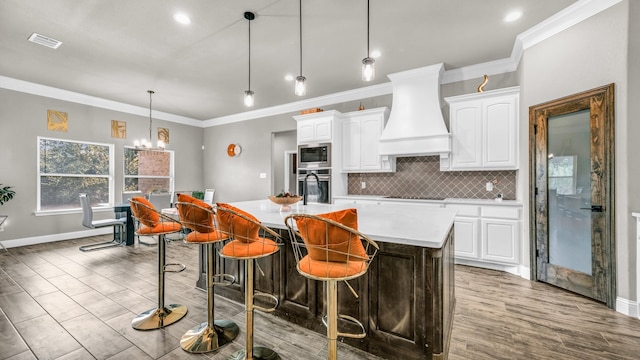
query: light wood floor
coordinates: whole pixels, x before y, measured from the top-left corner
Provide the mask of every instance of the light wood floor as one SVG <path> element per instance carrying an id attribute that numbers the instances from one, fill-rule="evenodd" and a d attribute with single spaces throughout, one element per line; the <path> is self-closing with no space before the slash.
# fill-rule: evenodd
<path id="1" fill-rule="evenodd" d="M 188 265 L 186 272 L 166 275 L 167 303 L 177 302 L 187 305 L 189 312 L 182 320 L 161 330 L 135 331 L 129 324 L 136 314 L 156 306 L 157 280 L 156 248 L 142 245 L 83 253 L 78 250 L 79 245 L 97 241 L 102 238 L 87 238 L 75 240 L 10 249 L 8 253 L 0 250 L 0 359 L 222 359 L 243 346 L 244 316 L 242 305 L 222 298 L 216 297 L 216 317 L 232 319 L 241 327 L 241 334 L 234 343 L 213 354 L 194 355 L 184 352 L 179 345 L 179 339 L 187 330 L 206 319 L 206 294 L 194 288 L 197 271 L 197 246 L 172 241 L 167 247 L 168 262 L 180 262 Z M 534 283 L 506 273 L 456 265 L 456 310 L 449 359 L 640 359 L 640 320 L 617 313 L 601 304 L 541 283 Z M 324 336 L 290 324 L 272 316 L 256 313 L 256 345 L 267 345 L 280 353 L 283 359 L 317 360 L 326 358 L 326 341 Z M 339 343 L 339 358 L 344 360 L 377 358 Z"/>

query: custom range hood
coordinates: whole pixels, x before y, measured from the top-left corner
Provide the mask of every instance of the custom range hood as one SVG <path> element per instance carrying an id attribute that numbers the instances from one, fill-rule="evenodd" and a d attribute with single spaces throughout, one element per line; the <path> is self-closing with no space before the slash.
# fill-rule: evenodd
<path id="1" fill-rule="evenodd" d="M 379 139 L 379 147 L 380 155 L 403 156 L 445 155 L 450 152 L 449 134 L 445 125 L 440 106 L 440 79 L 445 67 L 442 63 L 387 75 L 391 81 L 393 89 L 391 114 Z"/>

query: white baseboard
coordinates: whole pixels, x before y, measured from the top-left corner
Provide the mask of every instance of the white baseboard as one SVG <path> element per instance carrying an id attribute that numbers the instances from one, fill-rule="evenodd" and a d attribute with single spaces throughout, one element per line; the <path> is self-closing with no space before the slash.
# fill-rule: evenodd
<path id="1" fill-rule="evenodd" d="M 638 318 L 640 314 L 640 304 L 636 301 L 625 299 L 617 296 L 616 301 L 616 311 L 623 314 L 633 317 Z"/>
<path id="2" fill-rule="evenodd" d="M 471 266 L 506 272 L 529 280 L 530 280 L 530 269 L 522 265 L 510 265 L 490 263 L 482 261 L 458 258 L 455 258 L 455 263 L 458 264 Z"/>
<path id="3" fill-rule="evenodd" d="M 0 241 L 5 248 L 9 248 L 46 243 L 60 241 L 92 236 L 102 235 L 112 233 L 113 229 L 109 227 L 102 228 L 57 234 L 55 234 L 25 238 Z"/>

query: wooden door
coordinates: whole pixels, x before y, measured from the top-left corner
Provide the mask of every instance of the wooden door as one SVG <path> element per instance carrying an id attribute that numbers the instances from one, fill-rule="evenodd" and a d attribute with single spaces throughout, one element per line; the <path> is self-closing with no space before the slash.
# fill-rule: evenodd
<path id="1" fill-rule="evenodd" d="M 615 257 L 613 231 L 613 128 L 614 123 L 613 102 L 614 88 L 613 84 L 536 106 L 530 108 L 531 208 L 532 262 L 532 272 L 533 278 L 603 302 L 612 308 L 615 304 Z"/>

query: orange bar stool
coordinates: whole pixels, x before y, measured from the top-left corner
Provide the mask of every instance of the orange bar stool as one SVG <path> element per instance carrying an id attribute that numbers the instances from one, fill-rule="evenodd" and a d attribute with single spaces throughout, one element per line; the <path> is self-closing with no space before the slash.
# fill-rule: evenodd
<path id="1" fill-rule="evenodd" d="M 254 308 L 266 312 L 273 312 L 279 304 L 278 298 L 270 294 L 254 293 L 254 260 L 274 254 L 279 251 L 279 245 L 281 241 L 280 235 L 263 225 L 254 216 L 228 204 L 218 203 L 216 210 L 219 229 L 231 239 L 220 251 L 220 256 L 225 258 L 241 260 L 245 260 L 245 297 L 246 331 L 245 348 L 231 355 L 228 359 L 240 360 L 261 359 L 277 360 L 281 358 L 274 350 L 264 347 L 253 347 L 253 322 Z M 264 297 L 272 299 L 276 304 L 271 308 L 266 308 L 254 305 L 254 297 Z"/>
<path id="2" fill-rule="evenodd" d="M 132 328 L 139 330 L 149 330 L 162 328 L 176 322 L 186 315 L 187 311 L 186 306 L 178 304 L 165 305 L 164 298 L 165 293 L 164 278 L 166 272 L 180 272 L 185 270 L 186 266 L 182 264 L 166 264 L 166 250 L 165 235 L 181 231 L 182 225 L 176 220 L 157 211 L 149 201 L 142 197 L 133 197 L 130 202 L 133 217 L 137 220 L 137 224 L 136 235 L 158 236 L 158 306 L 139 314 L 132 322 Z M 170 270 L 166 268 L 169 266 L 178 266 L 178 270 Z"/>
<path id="3" fill-rule="evenodd" d="M 327 315 L 323 318 L 323 322 L 327 328 L 328 348 L 328 359 L 333 360 L 337 359 L 337 337 L 363 338 L 367 335 L 365 329 L 361 322 L 351 316 L 338 314 L 337 289 L 337 281 L 344 281 L 357 298 L 357 294 L 347 281 L 361 276 L 366 273 L 371 262 L 379 249 L 376 243 L 357 230 L 357 209 L 347 209 L 321 215 L 299 214 L 293 214 L 286 217 L 284 221 L 290 233 L 290 238 L 297 264 L 297 271 L 307 278 L 326 282 L 326 293 Z M 342 319 L 358 325 L 362 333 L 343 333 L 338 331 L 338 319 Z"/>
<path id="4" fill-rule="evenodd" d="M 207 302 L 208 320 L 189 330 L 182 336 L 180 343 L 183 350 L 192 353 L 203 353 L 215 351 L 233 341 L 238 335 L 240 330 L 237 324 L 229 320 L 215 320 L 214 311 L 214 285 L 232 285 L 236 279 L 231 275 L 225 274 L 215 274 L 214 267 L 214 254 L 216 250 L 213 246 L 221 246 L 228 237 L 217 230 L 214 219 L 215 213 L 211 205 L 186 194 L 178 194 L 176 205 L 183 227 L 191 230 L 183 240 L 188 243 L 205 245 L 207 253 Z"/>

